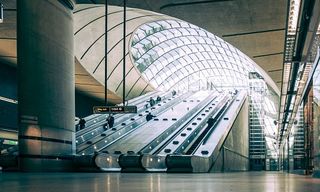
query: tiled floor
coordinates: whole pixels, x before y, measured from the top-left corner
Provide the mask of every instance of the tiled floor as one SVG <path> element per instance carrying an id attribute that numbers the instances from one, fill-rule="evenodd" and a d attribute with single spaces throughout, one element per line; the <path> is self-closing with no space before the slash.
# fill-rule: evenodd
<path id="1" fill-rule="evenodd" d="M 69 192 L 73 191 L 82 192 L 96 192 L 100 191 L 115 192 L 164 192 L 171 191 L 178 192 L 182 191 L 186 192 L 203 191 L 211 191 L 220 192 L 224 191 L 233 192 L 246 192 L 250 191 L 263 192 L 320 192 L 320 179 L 316 179 L 305 176 L 296 175 L 277 172 L 254 172 L 232 173 L 191 174 L 177 174 L 155 173 L 3 173 L 0 173 L 0 192 L 13 192 L 17 191 L 26 192 L 49 192 L 53 191 L 62 192 Z"/>

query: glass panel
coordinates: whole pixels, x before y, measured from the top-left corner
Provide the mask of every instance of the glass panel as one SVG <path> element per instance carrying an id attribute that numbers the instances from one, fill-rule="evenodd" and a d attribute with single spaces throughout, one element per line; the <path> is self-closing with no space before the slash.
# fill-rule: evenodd
<path id="1" fill-rule="evenodd" d="M 248 57 L 228 43 L 216 36 L 194 25 L 178 20 L 164 20 L 149 23 L 142 25 L 136 32 L 133 37 L 131 45 L 132 46 L 131 53 L 133 58 L 134 64 L 141 73 L 149 79 L 155 79 L 151 83 L 154 87 L 161 86 L 161 88 L 166 88 L 177 85 L 181 87 L 187 86 L 185 80 L 188 75 L 195 81 L 199 78 L 199 74 L 195 74 L 194 71 L 203 70 L 200 74 L 202 81 L 210 76 L 210 78 L 214 79 L 213 83 L 220 87 L 225 86 L 243 87 L 248 85 L 248 71 L 256 71 L 254 62 Z"/>

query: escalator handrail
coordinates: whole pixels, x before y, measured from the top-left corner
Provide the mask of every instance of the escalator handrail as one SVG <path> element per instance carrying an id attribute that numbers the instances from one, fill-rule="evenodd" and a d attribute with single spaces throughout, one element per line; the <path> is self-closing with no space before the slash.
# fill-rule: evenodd
<path id="1" fill-rule="evenodd" d="M 193 154 L 198 148 L 200 144 L 205 144 L 207 140 L 208 136 L 210 136 L 212 132 L 215 128 L 215 127 L 221 119 L 223 115 L 227 110 L 228 106 L 229 106 L 231 105 L 229 104 L 233 102 L 227 102 L 221 108 L 218 113 L 216 113 L 214 117 L 215 123 L 210 127 L 206 127 L 194 142 L 193 142 L 191 147 L 189 147 L 188 151 L 185 153 L 188 155 Z"/>

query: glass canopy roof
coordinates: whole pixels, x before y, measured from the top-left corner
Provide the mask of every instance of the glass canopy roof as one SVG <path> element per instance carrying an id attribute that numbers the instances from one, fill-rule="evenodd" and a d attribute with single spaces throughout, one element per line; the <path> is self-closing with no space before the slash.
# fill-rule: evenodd
<path id="1" fill-rule="evenodd" d="M 161 20 L 148 23 L 141 25 L 136 31 L 131 40 L 131 54 L 133 62 L 136 67 L 141 73 L 143 77 L 151 83 L 151 85 L 160 90 L 179 89 L 187 90 L 196 84 L 202 86 L 212 85 L 217 89 L 229 87 L 230 88 L 248 88 L 248 78 L 249 72 L 257 72 L 261 74 L 261 70 L 257 69 L 256 65 L 250 58 L 234 47 L 220 38 L 205 30 L 189 23 L 183 21 L 170 19 L 171 20 Z"/>

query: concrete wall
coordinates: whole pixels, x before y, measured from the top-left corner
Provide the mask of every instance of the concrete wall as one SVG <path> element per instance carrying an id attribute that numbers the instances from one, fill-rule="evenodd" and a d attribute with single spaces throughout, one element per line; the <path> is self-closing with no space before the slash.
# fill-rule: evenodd
<path id="1" fill-rule="evenodd" d="M 19 78 L 18 87 L 18 91 L 19 103 L 18 107 L 19 135 L 19 164 L 20 170 L 27 171 L 55 171 L 68 170 L 72 168 L 72 162 L 69 156 L 75 153 L 75 129 L 74 125 L 75 107 L 74 57 L 73 20 L 73 16 L 71 8 L 66 6 L 65 1 L 47 0 L 18 0 L 17 5 L 17 40 L 18 74 Z"/>
<path id="2" fill-rule="evenodd" d="M 218 157 L 211 170 L 211 172 L 235 171 L 245 171 L 249 170 L 249 136 L 248 129 L 249 131 L 248 120 L 248 100 L 246 100 L 231 129 L 227 137 Z"/>
<path id="3" fill-rule="evenodd" d="M 4 64 L 0 63 L 0 96 L 5 97 L 11 99 L 17 100 L 17 68 Z M 0 100 L 0 128 L 14 130 L 18 130 L 18 106 L 19 105 Z M 81 92 L 77 91 L 75 93 L 75 112 L 77 117 L 84 117 L 92 114 L 92 107 L 98 105 L 102 105 L 105 103 L 102 101 L 100 101 L 92 97 L 88 96 Z"/>
<path id="4" fill-rule="evenodd" d="M 12 99 L 17 100 L 17 75 L 16 68 L 10 66 L 5 64 L 0 63 L 0 96 Z"/>
<path id="5" fill-rule="evenodd" d="M 76 91 L 75 98 L 75 102 L 76 116 L 79 117 L 85 117 L 91 115 L 93 112 L 93 106 L 105 105 L 103 101 L 96 100 L 96 99 L 86 95 L 80 92 Z"/>
<path id="6" fill-rule="evenodd" d="M 0 129 L 6 129 L 13 130 L 17 130 L 18 126 L 18 120 L 17 122 L 18 116 L 17 117 L 18 112 L 18 108 L 17 104 L 15 104 L 3 101 L 0 101 Z"/>

